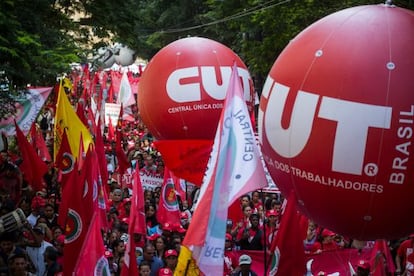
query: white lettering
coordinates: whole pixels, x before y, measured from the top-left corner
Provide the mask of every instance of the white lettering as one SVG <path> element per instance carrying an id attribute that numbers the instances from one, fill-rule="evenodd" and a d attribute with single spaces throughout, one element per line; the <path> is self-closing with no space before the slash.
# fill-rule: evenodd
<path id="1" fill-rule="evenodd" d="M 166 83 L 166 91 L 168 96 L 174 101 L 179 103 L 199 101 L 202 99 L 202 88 L 204 89 L 205 93 L 214 99 L 218 100 L 222 100 L 225 98 L 227 89 L 229 85 L 230 75 L 232 70 L 230 66 L 222 66 L 218 67 L 212 66 L 201 66 L 199 67 L 196 66 L 192 67 L 178 69 L 172 72 L 169 76 Z M 251 89 L 251 84 L 252 82 L 248 70 L 242 68 L 238 68 L 238 72 L 243 84 L 244 98 L 247 101 L 252 101 L 250 93 Z"/>

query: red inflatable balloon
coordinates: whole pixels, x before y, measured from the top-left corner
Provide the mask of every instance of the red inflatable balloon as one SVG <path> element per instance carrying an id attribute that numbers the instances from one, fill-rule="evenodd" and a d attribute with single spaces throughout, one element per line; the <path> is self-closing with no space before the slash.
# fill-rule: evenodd
<path id="1" fill-rule="evenodd" d="M 414 209 L 414 184 L 413 180 L 414 166 L 413 136 L 414 110 L 414 83 L 413 79 L 414 65 L 414 12 L 388 5 L 370 5 L 351 8 L 330 15 L 313 24 L 293 39 L 277 59 L 272 67 L 262 92 L 259 115 L 259 130 L 263 154 L 269 170 L 276 183 L 285 194 L 292 189 L 296 192 L 300 209 L 306 215 L 324 227 L 356 239 L 397 238 L 414 232 L 414 221 L 411 216 Z"/>
<path id="2" fill-rule="evenodd" d="M 237 62 L 238 71 L 243 83 L 245 97 L 251 111 L 253 107 L 253 84 L 249 72 L 240 58 L 229 48 L 215 41 L 205 38 L 193 37 L 178 40 L 161 49 L 152 59 L 146 67 L 139 84 L 138 106 L 143 121 L 154 136 L 158 139 L 213 139 L 216 131 L 219 118 L 228 86 L 233 63 Z"/>

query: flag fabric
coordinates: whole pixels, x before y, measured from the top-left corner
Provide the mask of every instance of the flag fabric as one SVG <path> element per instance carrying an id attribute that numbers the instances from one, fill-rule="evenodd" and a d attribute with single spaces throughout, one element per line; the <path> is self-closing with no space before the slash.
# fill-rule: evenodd
<path id="1" fill-rule="evenodd" d="M 36 119 L 45 102 L 49 96 L 53 88 L 54 87 L 40 87 L 38 88 L 30 88 L 24 93 L 22 97 L 16 98 L 16 114 L 7 118 L 0 120 L 0 132 L 4 133 L 8 136 L 12 136 L 15 135 L 14 119 L 25 136 L 28 134 L 33 123 Z"/>
<path id="2" fill-rule="evenodd" d="M 161 188 L 160 195 L 159 203 L 156 216 L 158 221 L 161 225 L 167 223 L 174 226 L 178 226 L 181 225 L 180 220 L 180 211 L 175 189 L 175 186 L 170 172 L 166 166 L 164 169 L 164 180 Z"/>
<path id="3" fill-rule="evenodd" d="M 145 235 L 147 231 L 146 229 L 145 214 L 145 204 L 144 193 L 140 177 L 139 168 L 137 165 L 133 175 L 133 188 L 132 195 L 131 212 L 131 216 L 133 219 L 133 233 Z"/>
<path id="4" fill-rule="evenodd" d="M 38 191 L 45 187 L 43 177 L 48 171 L 48 167 L 43 161 L 37 154 L 35 150 L 29 142 L 24 134 L 19 127 L 15 120 L 15 129 L 17 140 L 18 147 L 19 147 L 22 160 L 21 164 L 19 166 L 24 178 L 32 186 L 33 190 Z"/>
<path id="5" fill-rule="evenodd" d="M 77 171 L 76 169 L 72 175 L 74 181 L 72 181 L 64 186 L 62 192 L 62 203 L 66 209 L 65 239 L 63 265 L 64 275 L 71 275 L 75 268 L 76 260 L 73 256 L 77 256 L 83 243 L 93 215 L 96 211 L 93 200 L 96 196 L 96 192 L 95 181 L 91 180 L 93 176 L 91 176 L 93 166 L 98 167 L 97 165 L 93 163 L 93 156 L 90 150 L 87 151 L 82 171 L 77 175 Z M 61 211 L 65 212 L 63 209 Z"/>
<path id="6" fill-rule="evenodd" d="M 59 179 L 61 183 L 61 185 L 63 188 L 66 182 L 66 179 L 70 173 L 74 170 L 75 166 L 75 158 L 72 153 L 69 143 L 67 135 L 66 130 L 65 130 L 62 136 L 61 146 L 60 147 L 55 159 L 55 166 L 58 170 Z"/>
<path id="7" fill-rule="evenodd" d="M 109 185 L 107 185 L 108 179 L 107 160 L 106 162 L 105 148 L 103 139 L 102 134 L 100 130 L 101 124 L 101 120 L 99 116 L 98 121 L 98 125 L 95 127 L 97 130 L 95 134 L 95 150 L 98 156 L 98 159 L 101 176 L 103 185 L 105 190 L 107 195 L 109 192 Z M 93 126 L 94 125 L 96 123 L 92 122 Z"/>
<path id="8" fill-rule="evenodd" d="M 105 251 L 104 243 L 103 238 L 101 232 L 102 226 L 98 217 L 95 214 L 93 217 L 80 253 L 71 257 L 78 256 L 77 263 L 73 275 L 85 275 L 107 276 L 111 275 L 108 261 L 104 255 Z M 66 275 L 72 275 L 72 274 L 63 274 Z"/>
<path id="9" fill-rule="evenodd" d="M 306 269 L 304 248 L 303 245 L 303 234 L 304 230 L 301 226 L 301 215 L 297 212 L 296 201 L 296 197 L 294 191 L 292 190 L 288 197 L 286 206 L 282 214 L 280 226 L 275 238 L 274 238 L 270 247 L 271 257 L 269 275 L 273 276 L 276 275 L 281 275 L 304 276 Z"/>
<path id="10" fill-rule="evenodd" d="M 127 72 L 124 72 L 121 79 L 119 89 L 117 100 L 117 103 L 121 104 L 125 107 L 131 106 L 132 105 L 136 103 L 135 100 L 127 74 Z"/>
<path id="11" fill-rule="evenodd" d="M 182 200 L 187 200 L 186 187 L 186 180 L 183 179 L 176 176 L 175 175 L 171 170 L 170 173 L 174 186 L 176 193 L 181 199 Z"/>
<path id="12" fill-rule="evenodd" d="M 376 240 L 372 250 L 372 253 L 370 263 L 371 271 L 371 275 L 376 276 L 380 276 L 393 275 L 395 271 L 395 267 L 391 253 L 388 245 L 386 240 L 380 239 L 382 240 Z"/>
<path id="13" fill-rule="evenodd" d="M 88 150 L 89 145 L 93 143 L 93 139 L 88 129 L 82 122 L 77 115 L 75 111 L 70 103 L 66 94 L 61 84 L 60 83 L 58 98 L 56 108 L 54 131 L 55 142 L 54 145 L 54 159 L 55 159 L 61 143 L 64 130 L 66 130 L 70 147 L 73 155 L 78 158 L 79 148 L 79 144 L 81 133 L 83 140 L 83 147 Z"/>
<path id="14" fill-rule="evenodd" d="M 178 177 L 188 181 L 198 186 L 201 186 L 213 144 L 213 140 L 158 140 L 153 142 L 158 151 L 162 154 L 165 165 Z"/>
<path id="15" fill-rule="evenodd" d="M 45 161 L 50 162 L 52 161 L 50 153 L 42 134 L 39 128 L 36 127 L 36 124 L 32 124 L 32 126 L 30 130 L 31 142 L 32 146 L 37 150 L 37 153 L 41 159 L 41 160 Z"/>
<path id="16" fill-rule="evenodd" d="M 236 64 L 234 64 L 226 97 L 218 125 L 213 147 L 198 201 L 195 208 L 191 223 L 182 244 L 192 252 L 192 257 L 201 271 L 209 275 L 223 275 L 223 257 L 228 206 L 242 194 L 265 187 L 267 183 L 265 173 L 263 168 L 246 104 L 243 95 L 243 91 Z M 180 254 L 179 263 L 188 264 L 188 259 Z M 176 275 L 185 272 L 176 270 Z M 211 252 L 222 252 L 217 254 L 211 254 Z"/>
<path id="17" fill-rule="evenodd" d="M 82 102 L 80 99 L 78 103 L 77 102 L 76 113 L 81 121 L 85 126 L 88 126 L 88 120 L 85 114 L 85 111 L 86 107 L 84 103 L 83 104 L 84 100 L 82 98 Z"/>
<path id="18" fill-rule="evenodd" d="M 137 267 L 134 242 L 133 238 L 134 234 L 140 234 L 144 236 L 146 235 L 146 228 L 143 190 L 139 174 L 139 168 L 137 167 L 133 173 L 133 187 L 131 205 L 131 209 L 129 218 L 129 222 L 128 233 L 129 237 L 128 241 L 126 245 L 126 249 L 124 257 L 124 264 L 121 271 L 121 276 L 133 276 L 138 275 L 138 271 Z"/>
<path id="19" fill-rule="evenodd" d="M 121 103 L 121 106 L 116 128 L 116 136 L 115 151 L 118 163 L 118 171 L 122 176 L 129 167 L 130 169 L 130 163 L 123 149 L 122 144 L 123 139 L 122 130 L 122 122 L 123 110 L 123 106 Z"/>
<path id="20" fill-rule="evenodd" d="M 85 157 L 85 151 L 83 141 L 82 133 L 80 134 L 79 145 L 79 151 L 77 155 L 77 159 L 78 169 L 80 171 L 82 169 Z"/>

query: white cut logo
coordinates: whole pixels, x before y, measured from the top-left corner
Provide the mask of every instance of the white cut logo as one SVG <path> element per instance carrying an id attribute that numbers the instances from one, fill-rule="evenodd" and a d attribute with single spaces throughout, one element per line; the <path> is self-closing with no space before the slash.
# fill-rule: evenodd
<path id="1" fill-rule="evenodd" d="M 313 126 L 316 113 L 318 118 L 334 121 L 336 122 L 336 129 L 332 160 L 332 171 L 357 175 L 362 175 L 368 131 L 370 127 L 386 129 L 389 129 L 391 124 L 392 107 L 366 104 L 323 96 L 304 91 L 298 91 L 294 104 L 291 116 L 289 127 L 285 130 L 281 124 L 281 120 L 290 88 L 276 82 L 269 76 L 266 81 L 262 97 L 268 99 L 267 105 L 272 107 L 266 109 L 266 113 L 259 109 L 259 137 L 262 144 L 263 131 L 265 131 L 268 140 L 273 150 L 284 158 L 292 158 L 300 154 L 305 147 L 309 139 Z M 316 107 L 320 98 L 320 103 L 319 112 L 317 113 Z M 343 160 L 349 160 L 352 162 L 343 162 Z"/>

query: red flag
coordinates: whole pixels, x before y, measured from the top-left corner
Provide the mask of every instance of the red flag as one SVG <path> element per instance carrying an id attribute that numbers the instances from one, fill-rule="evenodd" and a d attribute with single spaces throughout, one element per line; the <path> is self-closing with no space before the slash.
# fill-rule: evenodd
<path id="1" fill-rule="evenodd" d="M 145 203 L 144 194 L 138 166 L 134 171 L 133 176 L 133 182 L 132 201 L 131 208 L 130 219 L 133 223 L 133 233 L 145 235 L 146 233 L 145 211 L 144 204 Z"/>
<path id="2" fill-rule="evenodd" d="M 296 197 L 294 191 L 291 192 L 287 200 L 286 208 L 283 212 L 279 229 L 270 247 L 270 251 L 273 253 L 271 261 L 271 267 L 268 275 L 297 275 L 303 276 L 306 271 L 305 257 L 303 243 L 303 230 L 300 223 L 301 217 L 297 211 L 296 202 Z"/>
<path id="3" fill-rule="evenodd" d="M 123 110 L 123 106 L 121 103 L 121 106 L 118 120 L 116 130 L 116 146 L 115 151 L 116 149 L 116 155 L 118 162 L 118 171 L 122 176 L 129 167 L 130 169 L 130 164 L 126 155 L 122 147 L 122 122 Z"/>
<path id="4" fill-rule="evenodd" d="M 45 187 L 43 177 L 48 171 L 48 167 L 40 158 L 37 154 L 35 150 L 30 144 L 21 130 L 15 121 L 16 134 L 18 146 L 19 147 L 22 159 L 23 160 L 19 167 L 23 174 L 24 179 L 25 178 L 35 191 L 41 190 Z"/>
<path id="5" fill-rule="evenodd" d="M 95 150 L 98 156 L 99 166 L 103 184 L 104 188 L 105 186 L 106 194 L 108 194 L 109 190 L 108 191 L 109 188 L 107 184 L 108 178 L 107 162 L 106 159 L 104 143 L 102 135 L 100 129 L 101 124 L 101 120 L 99 116 L 98 122 L 98 126 L 96 128 L 97 130 L 95 134 Z"/>
<path id="6" fill-rule="evenodd" d="M 370 262 L 371 270 L 371 275 L 376 276 L 380 276 L 393 275 L 395 271 L 395 267 L 391 253 L 388 245 L 386 240 L 376 240 L 373 248 Z"/>
<path id="7" fill-rule="evenodd" d="M 71 256 L 72 258 L 75 256 L 79 256 L 76 266 L 74 270 L 74 275 L 111 275 L 108 262 L 104 254 L 105 250 L 103 239 L 101 232 L 102 227 L 100 221 L 96 215 L 94 215 L 87 233 L 84 243 L 80 252 L 80 254 Z M 71 275 L 73 274 L 63 274 L 66 275 Z"/>
<path id="8" fill-rule="evenodd" d="M 154 142 L 155 147 L 161 152 L 166 166 L 178 177 L 186 180 L 198 186 L 201 186 L 213 144 L 213 140 L 160 140 Z"/>
<path id="9" fill-rule="evenodd" d="M 67 182 L 67 179 L 70 173 L 74 170 L 75 166 L 75 158 L 72 153 L 71 150 L 66 131 L 64 131 L 62 137 L 61 145 L 57 154 L 56 153 L 55 167 L 57 167 L 59 171 L 59 179 L 61 183 L 61 186 L 64 187 Z"/>
<path id="10" fill-rule="evenodd" d="M 167 167 L 165 167 L 164 172 L 164 179 L 161 190 L 157 214 L 157 218 L 158 222 L 162 224 L 167 223 L 174 225 L 181 225 L 180 216 L 180 212 L 173 181 L 170 173 Z"/>
<path id="11" fill-rule="evenodd" d="M 140 178 L 139 173 L 139 169 L 135 169 L 133 173 L 133 188 L 131 204 L 131 209 L 130 213 L 129 220 L 130 221 L 128 231 L 129 237 L 128 242 L 126 246 L 126 251 L 124 257 L 124 264 L 121 271 L 121 276 L 133 276 L 138 275 L 138 272 L 136 260 L 134 240 L 133 237 L 135 233 L 145 236 L 146 232 L 145 214 L 144 205 L 144 195 Z"/>
<path id="12" fill-rule="evenodd" d="M 93 199 L 94 188 L 91 180 L 92 167 L 96 165 L 92 163 L 93 157 L 90 150 L 88 151 L 84 163 L 84 167 L 75 181 L 72 181 L 65 186 L 62 192 L 62 202 L 66 201 L 67 212 L 66 221 L 65 234 L 66 236 L 64 250 L 64 261 L 63 263 L 64 275 L 71 275 L 75 267 L 76 259 L 72 257 L 77 255 L 84 241 L 86 234 L 88 228 L 95 210 Z"/>
<path id="13" fill-rule="evenodd" d="M 185 180 L 178 177 L 172 172 L 170 170 L 170 174 L 173 181 L 176 192 L 177 195 L 180 196 L 181 200 L 185 200 L 187 199 L 186 190 L 186 182 Z"/>
<path id="14" fill-rule="evenodd" d="M 79 118 L 85 126 L 88 126 L 88 121 L 85 115 L 85 106 L 83 102 L 84 100 L 80 101 L 77 104 L 76 114 L 77 114 Z"/>
<path id="15" fill-rule="evenodd" d="M 36 124 L 32 124 L 32 126 L 30 130 L 31 140 L 32 138 L 32 144 L 33 148 L 37 149 L 38 154 L 40 158 L 44 161 L 46 161 L 51 162 L 52 160 L 50 153 L 47 146 L 40 129 L 36 128 Z"/>
<path id="16" fill-rule="evenodd" d="M 64 174 L 62 174 L 62 190 L 61 201 L 59 205 L 58 215 L 58 224 L 65 229 L 67 220 L 69 205 L 70 207 L 71 198 L 69 193 L 74 191 L 71 183 L 78 183 L 79 181 L 79 175 L 78 171 L 72 168 L 68 173 Z M 76 162 L 74 162 L 72 166 L 76 166 Z"/>
<path id="17" fill-rule="evenodd" d="M 100 164 L 98 155 L 95 149 L 92 147 L 88 153 L 91 160 L 85 164 L 84 170 L 88 171 L 89 173 L 87 177 L 89 185 L 89 189 L 92 191 L 97 191 L 97 193 L 89 193 L 89 198 L 85 199 L 93 202 L 93 207 L 97 216 L 101 219 L 102 225 L 106 227 L 108 226 L 107 215 L 106 213 L 108 204 L 108 199 L 107 192 L 103 185 L 102 180 L 100 168 L 99 164 Z"/>
<path id="18" fill-rule="evenodd" d="M 84 163 L 85 155 L 85 151 L 83 141 L 82 132 L 80 135 L 79 150 L 77 162 L 78 164 L 78 170 L 80 171 L 82 168 Z"/>

